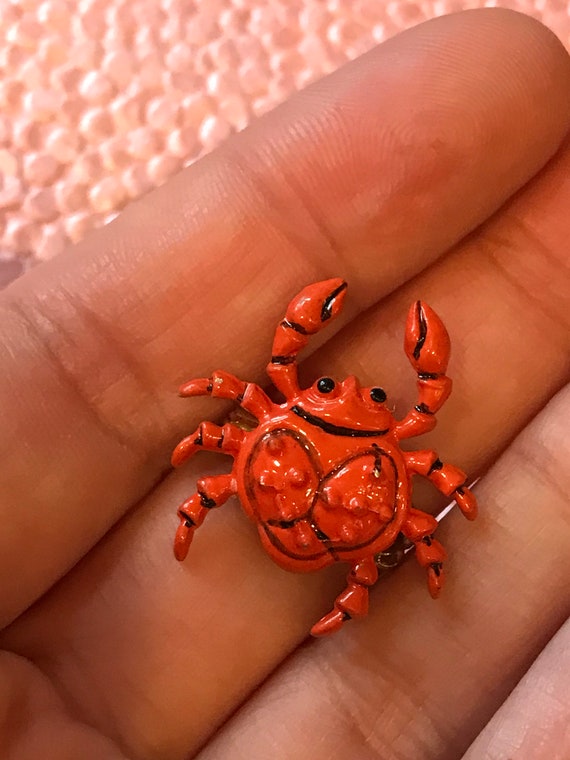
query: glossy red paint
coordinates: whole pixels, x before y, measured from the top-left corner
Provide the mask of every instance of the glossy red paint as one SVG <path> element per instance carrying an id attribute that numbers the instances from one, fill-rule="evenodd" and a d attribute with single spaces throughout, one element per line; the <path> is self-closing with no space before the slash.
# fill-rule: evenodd
<path id="1" fill-rule="evenodd" d="M 454 497 L 466 518 L 476 519 L 476 500 L 466 484 L 466 474 L 452 465 L 442 463 L 434 450 L 403 452 L 399 441 L 430 431 L 436 424 L 435 415 L 451 392 L 451 380 L 445 375 L 450 351 L 449 335 L 432 308 L 419 301 L 410 308 L 405 329 L 405 351 L 418 377 L 418 403 L 401 421 L 396 420 L 384 404 L 386 396 L 381 387 L 363 388 L 352 375 L 342 382 L 320 377 L 308 390 L 299 388 L 296 358 L 310 338 L 340 313 L 348 285 L 339 278 L 309 285 L 294 298 L 276 330 L 268 375 L 287 400 L 282 404 L 274 403 L 260 387 L 219 370 L 210 377 L 193 380 L 180 387 L 180 396 L 206 395 L 235 400 L 258 420 L 257 427 L 248 432 L 230 423 L 221 427 L 206 421 L 177 445 L 171 458 L 174 466 L 181 465 L 198 450 L 220 451 L 235 458 L 231 474 L 199 479 L 196 492 L 177 509 L 181 522 L 175 537 L 175 557 L 181 561 L 186 557 L 194 532 L 212 508 L 220 506 L 233 494 L 237 494 L 245 512 L 256 523 L 263 546 L 274 561 L 287 570 L 303 572 L 317 570 L 338 561 L 350 564 L 346 589 L 336 598 L 333 610 L 314 625 L 310 633 L 318 637 L 338 630 L 346 620 L 368 614 L 368 589 L 379 576 L 374 556 L 390 547 L 401 533 L 415 545 L 417 561 L 426 569 L 429 592 L 435 599 L 443 587 L 445 550 L 432 536 L 438 524 L 434 517 L 411 506 L 412 475 L 424 475 L 446 496 Z"/>

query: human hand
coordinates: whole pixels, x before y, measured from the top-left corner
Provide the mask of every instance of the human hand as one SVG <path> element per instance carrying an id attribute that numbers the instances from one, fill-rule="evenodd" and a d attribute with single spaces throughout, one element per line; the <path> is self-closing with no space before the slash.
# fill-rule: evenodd
<path id="1" fill-rule="evenodd" d="M 0 295 L 2 431 L 0 566 L 1 591 L 0 738 L 6 760 L 65 758 L 312 758 L 459 758 L 475 740 L 467 758 L 501 758 L 508 726 L 509 758 L 562 758 L 569 754 L 567 665 L 570 555 L 568 520 L 568 391 L 568 285 L 563 280 L 568 247 L 570 63 L 559 42 L 535 21 L 495 9 L 443 18 L 407 32 L 309 89 L 131 208 L 68 254 L 34 271 Z M 178 383 L 220 368 L 261 383 L 275 323 L 290 297 L 308 283 L 334 275 L 348 279 L 351 292 L 342 317 L 322 335 L 328 341 L 306 362 L 308 376 L 357 374 L 364 383 L 381 383 L 402 412 L 412 399 L 414 378 L 401 347 L 403 318 L 410 302 L 421 296 L 440 313 L 453 339 L 450 373 L 456 385 L 427 444 L 471 474 L 486 473 L 477 488 L 481 517 L 471 524 L 454 515 L 437 533 L 447 537 L 449 581 L 440 601 L 430 601 L 419 569 L 410 563 L 372 592 L 369 618 L 348 625 L 332 638 L 301 646 L 310 625 L 327 610 L 342 581 L 334 572 L 292 576 L 271 563 L 259 545 L 254 530 L 234 504 L 215 511 L 197 535 L 182 566 L 171 555 L 177 508 L 201 474 L 223 471 L 225 462 L 202 454 L 177 473 L 168 472 L 169 449 L 184 434 L 221 411 L 217 402 L 177 399 Z M 486 729 L 485 725 L 556 631 L 556 637 Z M 421 504 L 438 505 L 427 492 Z"/>

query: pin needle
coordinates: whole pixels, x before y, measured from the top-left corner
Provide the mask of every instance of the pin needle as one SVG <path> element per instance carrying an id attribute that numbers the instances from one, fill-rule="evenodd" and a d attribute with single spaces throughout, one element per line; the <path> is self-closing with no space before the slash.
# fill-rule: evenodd
<path id="1" fill-rule="evenodd" d="M 382 573 L 394 569 L 403 563 L 404 559 L 415 550 L 415 545 L 410 541 L 400 536 L 400 541 L 397 541 L 393 548 L 376 555 L 376 563 L 378 568 Z M 453 500 L 441 509 L 439 513 L 434 516 L 438 523 L 439 523 L 450 514 L 457 505 L 457 501 Z M 479 482 L 480 478 L 477 478 L 469 484 L 468 488 L 471 489 Z"/>

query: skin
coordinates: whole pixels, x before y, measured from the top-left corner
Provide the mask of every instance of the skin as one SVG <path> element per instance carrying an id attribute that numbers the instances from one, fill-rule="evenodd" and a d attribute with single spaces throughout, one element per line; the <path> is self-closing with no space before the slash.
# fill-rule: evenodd
<path id="1" fill-rule="evenodd" d="M 560 43 L 538 22 L 504 10 L 482 10 L 439 19 L 399 36 L 303 93 L 127 211 L 68 254 L 32 272 L 0 295 L 2 446 L 0 517 L 0 744 L 7 760 L 64 758 L 364 758 L 561 758 L 570 755 L 570 695 L 561 665 L 569 647 L 570 561 L 568 442 L 568 297 L 570 62 Z M 370 618 L 351 623 L 333 638 L 302 645 L 310 625 L 327 610 L 342 584 L 343 567 L 310 575 L 291 575 L 271 563 L 235 502 L 213 513 L 197 534 L 183 566 L 171 557 L 177 505 L 193 490 L 197 476 L 224 471 L 225 458 L 200 455 L 174 475 L 167 467 L 171 446 L 204 419 L 223 417 L 224 406 L 212 400 L 178 400 L 176 386 L 220 367 L 248 380 L 262 381 L 274 327 L 291 296 L 308 283 L 336 275 L 350 282 L 344 315 L 312 345 L 304 376 L 357 374 L 364 385 L 381 385 L 402 416 L 414 399 L 413 374 L 402 351 L 403 323 L 408 304 L 420 296 L 442 316 L 452 338 L 453 395 L 439 414 L 439 428 L 418 443 L 482 479 L 476 490 L 482 513 L 475 524 L 453 515 L 437 534 L 450 552 L 448 583 L 440 602 L 430 601 L 421 571 L 411 562 L 372 591 Z M 423 508 L 437 503 L 432 491 L 417 490 Z"/>

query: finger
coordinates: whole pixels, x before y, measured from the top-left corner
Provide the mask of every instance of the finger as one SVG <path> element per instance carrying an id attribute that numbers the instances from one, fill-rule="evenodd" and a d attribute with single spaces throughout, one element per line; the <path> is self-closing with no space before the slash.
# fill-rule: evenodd
<path id="1" fill-rule="evenodd" d="M 194 459 L 125 520 L 48 599 L 11 630 L 5 643 L 38 660 L 103 732 L 117 731 L 117 739 L 144 757 L 147 746 L 162 746 L 169 757 L 199 747 L 213 729 L 297 646 L 320 615 L 327 612 L 343 578 L 322 573 L 295 575 L 282 572 L 263 554 L 253 530 L 234 506 L 214 510 L 195 536 L 187 562 L 181 568 L 170 556 L 176 520 L 173 509 L 194 491 L 195 479 L 218 472 L 206 457 Z M 448 414 L 452 418 L 450 440 L 441 442 L 441 453 L 450 462 L 488 468 L 538 402 L 558 387 L 565 372 L 567 330 L 542 314 L 552 299 L 547 289 L 540 289 L 530 302 L 524 288 L 511 290 L 511 280 L 545 267 L 544 248 L 533 239 L 512 237 L 534 219 L 537 239 L 549 241 L 549 260 L 562 259 L 568 237 L 567 194 L 552 191 L 568 173 L 570 151 L 565 151 L 493 222 L 462 247 L 466 266 L 460 266 L 460 248 L 424 273 L 421 296 L 444 314 L 453 338 L 455 370 L 462 369 L 451 399 L 438 416 L 445 426 Z M 362 340 L 349 328 L 323 349 L 319 360 L 327 374 L 340 354 L 369 345 L 366 367 L 349 367 L 369 374 L 371 384 L 381 378 L 387 361 L 399 363 L 402 352 L 402 315 L 398 313 L 403 290 L 388 298 L 381 311 L 362 320 L 366 332 Z M 482 497 L 483 526 L 467 525 L 465 531 L 475 530 L 477 548 L 468 566 L 476 579 L 480 551 L 490 563 L 497 549 L 487 546 L 487 533 L 506 538 L 501 515 L 498 526 L 487 527 L 483 516 L 494 508 Z M 510 281 L 498 280 L 496 267 L 483 256 L 472 262 L 472 251 L 487 250 L 486 237 L 491 229 L 510 255 Z M 461 543 L 465 534 L 454 527 L 449 543 L 452 588 L 470 592 L 457 568 L 462 568 Z M 376 623 L 352 623 L 352 627 L 373 627 L 371 637 L 379 636 L 388 584 L 371 599 Z M 449 284 L 471 268 L 478 272 L 475 284 L 459 293 Z M 495 575 L 497 599 L 509 605 L 511 590 Z M 416 572 L 409 581 L 423 600 L 423 577 Z M 437 627 L 437 608 L 427 606 L 424 615 Z M 490 312 L 488 325 L 480 317 L 504 302 L 509 310 Z M 546 275 L 561 282 L 561 266 Z M 499 413 L 499 423 L 489 439 L 489 427 Z M 523 565 L 528 556 L 513 543 Z M 452 405 L 457 394 L 462 400 L 455 411 Z M 504 568 L 500 553 L 495 574 Z M 410 381 L 415 375 L 402 359 Z M 411 613 L 407 607 L 398 613 L 406 619 Z M 121 712 L 126 703 L 131 706 L 127 718 Z M 521 313 L 527 329 L 518 329 Z M 546 605 L 550 585 L 542 589 Z M 528 578 L 530 595 L 538 592 Z M 412 281 L 408 298 L 416 297 Z M 542 558 L 541 543 L 537 543 L 537 557 Z M 403 601 L 410 596 L 399 587 Z M 535 364 L 542 372 L 528 369 Z"/>
<path id="2" fill-rule="evenodd" d="M 570 612 L 570 539 L 565 511 L 570 478 L 566 465 L 570 451 L 564 420 L 570 410 L 570 388 L 555 398 L 505 453 L 476 489 L 483 510 L 478 523 L 466 523 L 457 516 L 440 532 L 453 535 L 453 584 L 447 585 L 445 595 L 435 606 L 417 582 L 417 568 L 407 565 L 374 595 L 370 618 L 364 625 L 353 624 L 328 641 L 319 641 L 294 655 L 222 731 L 200 756 L 200 760 L 228 756 L 251 759 L 307 757 L 317 760 L 333 757 L 366 758 L 372 756 L 446 760 L 459 757 L 488 720 Z"/>
<path id="3" fill-rule="evenodd" d="M 0 519 L 5 527 L 0 537 L 1 621 L 9 620 L 78 559 L 157 478 L 166 463 L 166 447 L 181 428 L 182 405 L 171 392 L 182 379 L 210 372 L 217 364 L 254 379 L 282 305 L 302 284 L 334 274 L 350 276 L 356 305 L 370 304 L 428 263 L 491 213 L 551 157 L 567 131 L 569 66 L 565 52 L 552 34 L 530 19 L 500 10 L 441 18 L 402 35 L 303 94 L 129 210 L 74 251 L 32 273 L 2 294 L 0 403 L 3 409 Z M 188 427 L 205 414 L 206 407 L 197 403 L 187 415 Z"/>
<path id="4" fill-rule="evenodd" d="M 411 303 L 419 299 L 426 300 L 442 318 L 453 340 L 448 374 L 453 378 L 453 393 L 437 416 L 437 427 L 429 436 L 429 444 L 443 455 L 452 450 L 455 461 L 472 473 L 477 473 L 502 449 L 568 380 L 570 371 L 570 279 L 567 242 L 570 229 L 565 212 L 570 196 L 563 188 L 570 169 L 570 144 L 566 145 L 548 167 L 498 214 L 446 256 L 342 330 L 335 340 L 334 352 L 326 346 L 315 353 L 303 366 L 302 374 L 307 385 L 323 373 L 340 379 L 355 373 L 364 385 L 382 386 L 397 417 L 404 417 L 416 398 L 416 376 L 402 350 L 405 317 Z"/>
<path id="5" fill-rule="evenodd" d="M 570 688 L 567 675 L 570 671 L 570 621 L 567 621 L 540 655 L 515 689 L 477 738 L 464 756 L 464 760 L 476 760 L 483 757 L 487 760 L 498 760 L 507 757 L 511 760 L 564 760 L 570 756 Z"/>
<path id="6" fill-rule="evenodd" d="M 43 760 L 75 760 L 80 757 L 84 760 L 128 760 L 108 739 L 74 717 L 73 710 L 69 710 L 61 696 L 40 670 L 27 661 L 5 652 L 0 652 L 0 737 L 3 760 L 25 760 L 39 757 Z"/>

